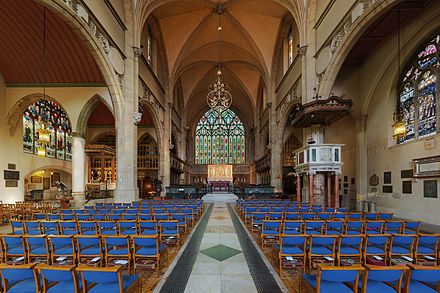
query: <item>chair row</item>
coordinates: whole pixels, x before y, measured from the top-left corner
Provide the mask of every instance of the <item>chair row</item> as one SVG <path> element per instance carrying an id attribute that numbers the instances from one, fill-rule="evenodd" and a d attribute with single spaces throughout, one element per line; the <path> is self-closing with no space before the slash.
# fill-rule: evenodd
<path id="1" fill-rule="evenodd" d="M 138 275 L 122 275 L 122 266 L 117 266 L 105 268 L 97 268 L 84 265 L 76 266 L 51 266 L 44 264 L 34 264 L 12 265 L 0 264 L 0 273 L 2 280 L 2 292 L 63 292 L 70 292 L 75 293 L 92 291 L 105 293 L 112 292 L 142 292 L 142 286 L 141 281 Z"/>
<path id="2" fill-rule="evenodd" d="M 264 234 L 309 234 L 330 235 L 349 234 L 353 235 L 358 234 L 383 234 L 387 233 L 396 234 L 415 234 L 419 233 L 419 228 L 420 222 L 408 221 L 347 221 L 329 220 L 325 221 L 321 220 L 309 220 L 304 221 L 292 220 L 266 220 L 261 217 L 253 216 L 249 225 L 252 233 L 257 232 Z"/>
<path id="3" fill-rule="evenodd" d="M 58 220 L 79 220 L 83 221 L 94 220 L 111 220 L 115 221 L 120 220 L 149 220 L 156 219 L 161 220 L 172 219 L 173 215 L 177 215 L 182 214 L 189 218 L 193 219 L 198 219 L 201 215 L 198 211 L 190 209 L 187 209 L 179 211 L 165 211 L 150 213 L 152 212 L 138 213 L 128 213 L 116 214 L 112 213 L 92 214 L 34 214 L 32 218 L 34 220 L 47 220 L 51 221 Z"/>
<path id="4" fill-rule="evenodd" d="M 12 226 L 12 235 L 19 235 L 27 234 L 31 235 L 74 235 L 76 234 L 87 235 L 146 235 L 163 234 L 165 230 L 177 230 L 182 234 L 186 233 L 190 226 L 190 222 L 185 217 L 181 217 L 174 220 L 168 220 L 158 221 L 154 220 L 136 221 L 15 221 L 11 222 Z"/>
<path id="5" fill-rule="evenodd" d="M 325 220 L 329 219 L 346 220 L 393 220 L 393 213 L 377 213 L 372 214 L 356 213 L 345 213 L 337 212 L 333 213 L 329 212 L 306 212 L 284 211 L 277 211 L 274 209 L 268 211 L 265 209 L 254 210 L 253 208 L 249 208 L 242 211 L 241 215 L 243 219 L 249 219 L 254 214 L 263 214 L 267 217 L 278 217 L 284 219 L 288 219 L 292 220 L 297 219 L 303 219 L 307 220 L 312 219 L 321 219 Z"/>
<path id="6" fill-rule="evenodd" d="M 422 234 L 418 235 L 398 234 L 392 235 L 384 234 L 382 235 L 310 235 L 281 235 L 279 243 L 274 245 L 279 257 L 280 270 L 282 270 L 286 260 L 293 259 L 300 259 L 299 263 L 305 272 L 307 266 L 310 272 L 312 267 L 316 261 L 320 262 L 324 261 L 333 265 L 346 265 L 350 263 L 380 263 L 384 265 L 407 263 L 424 263 L 429 262 L 437 265 L 439 258 L 439 246 L 440 234 Z"/>
<path id="7" fill-rule="evenodd" d="M 0 235 L 1 241 L 2 254 L 1 257 L 2 263 L 13 264 L 41 262 L 48 264 L 68 265 L 73 264 L 84 264 L 104 266 L 109 266 L 117 264 L 125 264 L 130 272 L 139 265 L 149 263 L 156 269 L 160 268 L 161 260 L 161 256 L 165 255 L 167 244 L 177 244 L 177 242 L 169 242 L 170 239 L 178 241 L 177 233 L 167 235 L 135 235 L 115 236 L 107 235 L 103 236 L 95 235 L 74 235 L 66 236 L 26 235 L 22 236 L 16 235 Z"/>
<path id="8" fill-rule="evenodd" d="M 317 275 L 304 274 L 301 279 L 301 289 L 310 290 L 314 292 L 400 292 L 406 293 L 421 292 L 427 293 L 432 292 L 438 292 L 438 285 L 440 281 L 440 266 L 434 266 L 430 267 L 413 265 L 388 267 L 384 266 L 367 265 L 363 266 L 359 265 L 355 265 L 348 267 L 339 267 L 319 265 Z"/>

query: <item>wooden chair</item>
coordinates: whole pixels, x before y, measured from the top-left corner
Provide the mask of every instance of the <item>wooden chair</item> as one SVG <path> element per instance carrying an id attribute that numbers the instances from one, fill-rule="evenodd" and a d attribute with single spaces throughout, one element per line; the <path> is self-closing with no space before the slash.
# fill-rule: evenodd
<path id="1" fill-rule="evenodd" d="M 101 239 L 100 235 L 75 235 L 74 237 L 75 241 L 75 245 L 77 249 L 77 259 L 78 263 L 88 262 L 92 259 L 97 259 L 96 263 L 98 260 L 101 267 L 103 264 L 103 251 Z"/>
<path id="2" fill-rule="evenodd" d="M 306 269 L 307 255 L 307 241 L 309 236 L 304 234 L 294 235 L 288 235 L 284 234 L 280 236 L 280 241 L 279 245 L 275 245 L 275 248 L 279 250 L 279 263 L 280 275 L 283 268 L 283 258 L 289 257 L 302 259 L 303 263 L 303 273 Z"/>
<path id="3" fill-rule="evenodd" d="M 361 263 L 363 252 L 364 235 L 339 235 L 338 245 L 337 250 L 337 265 L 340 266 L 341 264 L 341 259 L 345 257 L 353 259 L 357 259 Z"/>
<path id="4" fill-rule="evenodd" d="M 141 292 L 142 288 L 140 279 L 138 275 L 122 275 L 122 266 L 116 266 L 104 268 L 92 267 L 83 265 L 79 265 L 77 270 L 80 274 L 83 288 L 83 292 L 87 293 L 92 287 L 95 292 L 101 292 L 114 291 L 114 288 L 118 288 L 120 293 L 131 292 Z"/>
<path id="5" fill-rule="evenodd" d="M 76 266 L 72 265 L 68 266 L 51 266 L 44 264 L 39 264 L 36 268 L 41 276 L 41 280 L 43 289 L 43 293 L 49 292 L 53 293 L 76 292 L 82 292 L 82 284 L 79 279 L 76 270 Z"/>
<path id="6" fill-rule="evenodd" d="M 360 283 L 358 287 L 362 288 L 362 292 L 389 292 L 391 287 L 398 293 L 402 292 L 402 281 L 405 273 L 409 268 L 405 266 L 383 266 L 365 265 L 365 273 L 362 280 L 362 286 Z"/>
<path id="7" fill-rule="evenodd" d="M 134 272 L 136 273 L 138 265 L 141 266 L 140 263 L 143 260 L 147 260 L 152 259 L 156 261 L 155 269 L 158 271 L 160 270 L 161 260 L 166 251 L 166 245 L 160 243 L 157 235 L 141 235 L 132 237 L 133 241 L 133 254 Z"/>
<path id="8" fill-rule="evenodd" d="M 403 292 L 439 292 L 440 276 L 440 266 L 423 266 L 408 264 L 407 266 L 411 269 L 407 271 L 407 275 L 405 279 Z"/>
<path id="9" fill-rule="evenodd" d="M 2 292 L 39 292 L 42 288 L 39 277 L 36 270 L 34 270 L 36 264 L 26 264 L 14 265 L 0 264 L 0 271 L 2 282 L 3 287 L 4 287 Z"/>
<path id="10" fill-rule="evenodd" d="M 128 272 L 132 274 L 132 262 L 131 247 L 129 237 L 129 235 L 120 236 L 106 235 L 102 237 L 103 246 L 104 246 L 105 265 L 108 267 L 111 261 L 118 260 L 126 260 L 127 264 Z"/>
<path id="11" fill-rule="evenodd" d="M 351 291 L 356 293 L 358 292 L 359 282 L 360 276 L 364 269 L 361 265 L 355 265 L 351 266 L 339 267 L 324 265 L 320 264 L 318 267 L 318 271 L 317 275 L 303 275 L 300 281 L 300 285 L 301 289 L 304 287 L 310 291 L 318 293 L 331 292 L 349 292 Z M 346 286 L 348 282 L 350 286 Z"/>

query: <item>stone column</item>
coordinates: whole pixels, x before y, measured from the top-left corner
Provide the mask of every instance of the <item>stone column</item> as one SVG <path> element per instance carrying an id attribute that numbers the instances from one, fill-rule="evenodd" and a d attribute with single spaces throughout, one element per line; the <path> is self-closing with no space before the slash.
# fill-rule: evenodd
<path id="1" fill-rule="evenodd" d="M 299 173 L 296 177 L 296 186 L 297 198 L 297 202 L 300 203 L 301 203 L 301 179 Z"/>
<path id="2" fill-rule="evenodd" d="M 314 176 L 313 174 L 309 174 L 309 201 L 310 205 L 313 205 L 314 203 Z"/>
<path id="3" fill-rule="evenodd" d="M 316 173 L 318 174 L 314 174 L 313 179 L 313 200 L 312 200 L 315 205 L 325 206 L 325 175 L 322 173 Z"/>
<path id="4" fill-rule="evenodd" d="M 84 135 L 77 133 L 73 133 L 72 162 L 72 196 L 74 197 L 74 201 L 73 205 L 77 207 L 83 206 L 85 199 L 86 170 L 86 164 L 85 147 L 86 141 Z"/>
<path id="5" fill-rule="evenodd" d="M 127 51 L 127 57 L 125 60 L 125 74 L 120 77 L 121 83 L 121 87 L 124 93 L 124 104 L 121 108 L 121 113 L 115 117 L 115 124 L 117 139 L 116 153 L 117 161 L 116 167 L 117 169 L 117 181 L 114 202 L 131 202 L 139 199 L 139 190 L 137 187 L 137 127 L 134 123 L 133 117 L 134 113 L 138 111 L 138 59 L 141 53 L 140 48 L 132 48 L 131 52 Z"/>
<path id="6" fill-rule="evenodd" d="M 357 194 L 365 195 L 368 191 L 367 164 L 367 140 L 366 129 L 367 115 L 361 115 L 356 118 L 356 155 L 357 159 L 356 170 Z"/>
<path id="7" fill-rule="evenodd" d="M 164 119 L 163 132 L 163 136 L 162 140 L 160 144 L 160 159 L 159 178 L 162 182 L 162 189 L 161 196 L 164 197 L 166 196 L 166 187 L 170 186 L 170 174 L 171 176 L 170 167 L 170 148 L 169 150 L 171 139 L 171 110 L 173 106 L 173 103 L 169 103 L 165 106 Z"/>
<path id="8" fill-rule="evenodd" d="M 331 188 L 331 175 L 329 172 L 327 175 L 327 206 L 330 207 L 331 207 L 331 199 L 332 195 Z"/>
<path id="9" fill-rule="evenodd" d="M 335 208 L 339 208 L 339 174 L 335 174 L 335 187 L 334 202 L 334 206 Z"/>

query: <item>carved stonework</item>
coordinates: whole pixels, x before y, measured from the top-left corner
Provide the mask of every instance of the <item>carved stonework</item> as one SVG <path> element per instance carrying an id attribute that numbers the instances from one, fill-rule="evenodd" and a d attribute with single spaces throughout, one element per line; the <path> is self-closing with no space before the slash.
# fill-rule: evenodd
<path id="1" fill-rule="evenodd" d="M 143 53 L 142 49 L 138 47 L 133 47 L 134 57 L 137 58 L 141 57 Z"/>
<path id="2" fill-rule="evenodd" d="M 143 81 L 141 80 L 143 88 L 143 94 L 139 99 L 139 103 L 145 103 L 150 105 L 157 114 L 162 125 L 163 127 L 164 121 L 164 112 L 165 110 L 159 102 L 155 97 L 151 91 Z"/>
<path id="3" fill-rule="evenodd" d="M 282 119 L 280 118 L 285 117 L 287 109 L 290 108 L 290 105 L 298 103 L 301 103 L 301 100 L 299 98 L 297 93 L 298 89 L 299 81 L 301 80 L 297 80 L 289 91 L 286 97 L 283 101 L 281 105 L 279 110 L 277 112 L 277 123 Z"/>
<path id="4" fill-rule="evenodd" d="M 301 46 L 298 50 L 298 55 L 302 56 L 302 57 L 306 55 L 307 50 L 308 46 Z"/>
<path id="5" fill-rule="evenodd" d="M 124 74 L 119 74 L 115 72 L 116 76 L 117 75 L 120 88 L 122 89 L 120 90 L 123 90 L 124 84 Z"/>
<path id="6" fill-rule="evenodd" d="M 322 81 L 325 71 L 322 71 L 324 72 L 318 74 L 317 72 L 316 76 L 315 85 L 315 89 L 316 95 L 319 91 L 320 87 L 322 83 Z"/>

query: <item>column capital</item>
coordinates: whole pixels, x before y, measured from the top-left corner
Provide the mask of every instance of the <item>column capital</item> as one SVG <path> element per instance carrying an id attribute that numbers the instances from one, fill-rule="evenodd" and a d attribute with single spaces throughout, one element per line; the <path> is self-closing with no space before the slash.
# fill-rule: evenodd
<path id="1" fill-rule="evenodd" d="M 133 48 L 134 57 L 137 59 L 138 58 L 142 56 L 143 52 L 141 48 L 133 46 L 132 48 Z"/>
<path id="2" fill-rule="evenodd" d="M 81 138 L 86 139 L 86 135 L 80 132 L 72 132 L 71 135 L 72 133 L 72 137 L 77 138 Z"/>
<path id="3" fill-rule="evenodd" d="M 308 46 L 306 45 L 299 47 L 298 50 L 298 54 L 302 57 L 304 57 L 306 54 Z"/>

